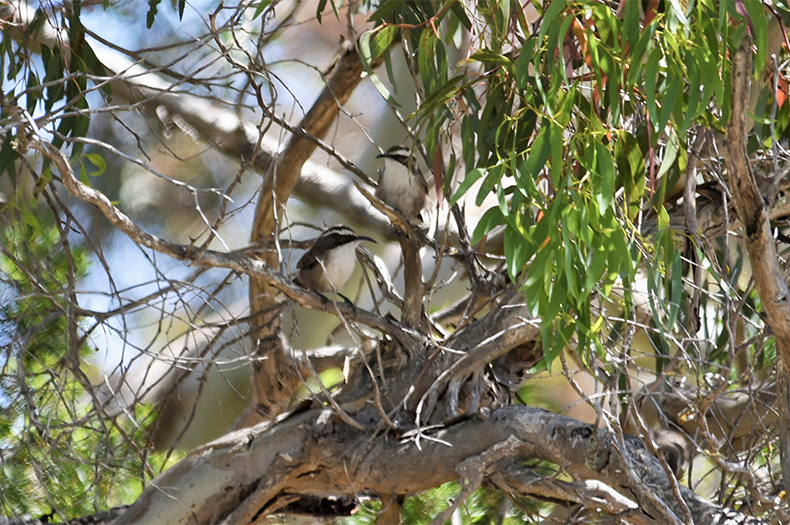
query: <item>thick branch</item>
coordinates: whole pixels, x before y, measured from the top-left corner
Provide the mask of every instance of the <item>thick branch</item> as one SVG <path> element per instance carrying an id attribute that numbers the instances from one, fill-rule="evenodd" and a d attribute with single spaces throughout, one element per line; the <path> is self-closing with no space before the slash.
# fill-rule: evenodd
<path id="1" fill-rule="evenodd" d="M 269 241 L 275 236 L 282 209 L 295 188 L 304 165 L 318 146 L 304 135 L 293 135 L 264 180 L 255 213 L 251 238 L 253 244 Z M 323 138 L 344 104 L 362 79 L 363 65 L 355 49 L 349 47 L 341 56 L 321 93 L 298 127 L 311 137 Z M 271 416 L 286 408 L 294 390 L 301 384 L 295 371 L 295 364 L 279 351 L 267 356 L 266 362 L 256 369 L 252 379 L 253 405 L 244 412 L 239 421 L 247 424 L 256 422 L 256 406 L 267 406 L 266 415 Z M 251 275 L 249 286 L 250 307 L 254 315 L 269 311 L 277 301 L 275 292 L 266 280 Z M 276 315 L 267 317 L 252 332 L 253 340 L 264 340 L 279 329 L 280 317 Z M 264 260 L 271 268 L 278 264 L 276 252 L 264 255 Z M 273 391 L 270 385 L 276 383 L 280 387 Z"/>
<path id="2" fill-rule="evenodd" d="M 610 509 L 639 507 L 640 516 L 662 514 L 641 493 L 648 491 L 672 511 L 679 512 L 668 480 L 657 459 L 649 454 L 639 440 L 628 437 L 620 444 L 609 431 L 538 409 L 521 406 L 497 409 L 488 420 L 465 421 L 439 431 L 420 443 L 381 439 L 370 441 L 368 435 L 353 430 L 332 418 L 329 410 L 316 409 L 293 416 L 273 426 L 266 423 L 225 437 L 201 448 L 153 482 L 141 497 L 117 523 L 122 524 L 161 522 L 174 523 L 213 523 L 220 522 L 249 523 L 280 507 L 283 496 L 346 496 L 367 493 L 408 495 L 420 492 L 458 478 L 459 471 L 471 476 L 463 467 L 470 462 L 505 460 L 503 453 L 514 460 L 544 460 L 554 464 L 577 481 L 595 480 Z M 738 523 L 762 523 L 708 502 L 684 488 L 683 495 L 696 523 L 724 523 L 724 517 L 736 518 Z M 518 479 L 506 471 L 511 489 L 518 490 Z M 589 490 L 585 497 L 569 496 L 570 500 L 584 502 L 590 495 Z M 620 460 L 621 455 L 629 459 L 627 465 Z M 633 523 L 650 523 L 643 518 Z"/>
<path id="3" fill-rule="evenodd" d="M 774 330 L 778 349 L 785 363 L 790 363 L 790 293 L 783 278 L 767 211 L 766 201 L 760 192 L 746 152 L 747 136 L 746 132 L 747 104 L 752 69 L 751 40 L 747 35 L 736 53 L 733 65 L 733 108 L 732 119 L 727 129 L 727 141 L 728 165 L 734 205 L 744 228 L 754 279 L 761 298 L 767 323 Z"/>
<path id="4" fill-rule="evenodd" d="M 303 135 L 298 136 L 294 135 L 279 156 L 273 175 L 266 178 L 256 212 L 256 218 L 253 228 L 252 241 L 264 240 L 272 234 L 279 211 L 275 206 L 280 207 L 284 205 L 293 191 L 299 179 L 303 166 L 318 146 Z M 349 47 L 345 51 L 334 68 L 325 87 L 298 127 L 314 137 L 323 138 L 331 125 L 335 120 L 340 110 L 362 79 L 363 67 L 360 57 L 353 47 Z M 373 67 L 383 61 L 383 57 Z"/>
<path id="5" fill-rule="evenodd" d="M 777 367 L 777 373 L 786 373 L 790 364 L 790 294 L 782 273 L 768 215 L 766 201 L 760 192 L 747 155 L 747 103 L 752 69 L 752 39 L 745 35 L 733 59 L 733 106 L 732 119 L 727 129 L 727 158 L 734 205 L 743 226 L 754 279 L 761 301 L 766 323 L 774 330 L 777 352 L 782 362 Z M 780 409 L 780 425 L 781 460 L 785 486 L 788 486 L 787 477 L 790 471 L 790 397 L 787 377 L 778 377 Z"/>

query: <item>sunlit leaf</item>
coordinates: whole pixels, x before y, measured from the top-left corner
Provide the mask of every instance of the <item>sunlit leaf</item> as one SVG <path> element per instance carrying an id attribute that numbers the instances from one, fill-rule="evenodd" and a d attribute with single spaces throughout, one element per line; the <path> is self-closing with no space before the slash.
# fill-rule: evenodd
<path id="1" fill-rule="evenodd" d="M 470 189 L 473 184 L 483 177 L 487 175 L 488 170 L 483 168 L 478 168 L 467 173 L 463 181 L 450 200 L 449 205 L 451 206 L 457 203 L 460 198 Z"/>
<path id="2" fill-rule="evenodd" d="M 103 175 L 106 169 L 106 163 L 104 159 L 101 155 L 93 153 L 86 153 L 85 156 L 97 169 L 90 173 L 91 176 L 96 177 Z"/>
<path id="3" fill-rule="evenodd" d="M 376 89 L 387 102 L 395 107 L 400 107 L 400 105 L 389 90 L 383 83 L 376 73 L 372 70 L 371 63 L 380 55 L 374 55 L 371 44 L 372 33 L 369 31 L 362 34 L 359 40 L 359 47 L 361 60 L 364 69 Z M 379 49 L 380 53 L 383 50 Z"/>

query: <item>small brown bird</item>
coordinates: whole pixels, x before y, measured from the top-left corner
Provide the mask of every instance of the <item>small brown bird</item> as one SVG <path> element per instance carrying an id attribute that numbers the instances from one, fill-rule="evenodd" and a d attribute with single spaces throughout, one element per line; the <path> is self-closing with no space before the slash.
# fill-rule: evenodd
<path id="1" fill-rule="evenodd" d="M 297 264 L 298 271 L 294 281 L 298 285 L 321 293 L 338 292 L 350 278 L 354 270 L 356 259 L 355 249 L 363 241 L 376 242 L 371 238 L 357 235 L 353 230 L 344 226 L 334 226 L 322 232 L 315 240 L 312 246 L 300 259 Z"/>
<path id="2" fill-rule="evenodd" d="M 406 220 L 412 223 L 422 222 L 421 212 L 429 205 L 428 185 L 414 158 L 408 148 L 401 145 L 397 145 L 390 148 L 376 158 L 384 158 L 385 166 L 380 175 L 378 185 L 375 193 L 376 197 L 401 213 Z"/>

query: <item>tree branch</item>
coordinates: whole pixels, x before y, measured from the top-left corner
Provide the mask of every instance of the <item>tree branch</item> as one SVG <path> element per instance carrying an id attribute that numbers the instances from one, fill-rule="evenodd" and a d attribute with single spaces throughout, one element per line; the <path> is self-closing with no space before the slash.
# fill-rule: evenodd
<path id="1" fill-rule="evenodd" d="M 257 125 L 242 117 L 235 109 L 228 109 L 216 101 L 178 90 L 191 79 L 182 78 L 171 81 L 158 74 L 166 68 L 148 69 L 119 52 L 100 46 L 92 46 L 92 49 L 105 71 L 92 71 L 94 75 L 104 76 L 108 71 L 114 74 L 105 80 L 111 85 L 114 100 L 122 100 L 136 107 L 149 116 L 159 120 L 176 118 L 201 139 L 235 160 L 247 160 L 260 174 L 267 173 L 279 148 L 277 140 L 267 136 L 262 137 Z M 358 224 L 369 224 L 385 232 L 386 222 L 379 214 L 372 214 L 366 200 L 355 192 L 351 179 L 315 162 L 308 161 L 303 164 L 295 192 L 300 199 L 311 205 L 330 208 L 351 222 Z M 68 54 L 68 33 L 53 26 L 47 16 L 33 33 L 27 30 L 36 15 L 36 10 L 24 1 L 4 3 L 0 9 L 0 24 L 12 27 L 11 35 L 19 40 L 25 37 L 24 45 L 37 54 L 41 46 L 62 48 Z M 314 135 L 296 126 L 290 128 L 308 140 L 319 142 Z M 344 159 L 338 157 L 339 162 L 356 172 Z M 256 150 L 255 158 L 250 158 Z"/>
<path id="2" fill-rule="evenodd" d="M 745 35 L 737 50 L 733 62 L 733 108 L 731 121 L 727 129 L 727 160 L 734 205 L 743 226 L 754 279 L 759 293 L 766 322 L 774 331 L 777 351 L 782 365 L 777 367 L 777 373 L 783 372 L 777 380 L 779 386 L 781 459 L 785 488 L 788 484 L 787 477 L 790 473 L 790 393 L 787 371 L 790 364 L 790 292 L 784 279 L 771 229 L 766 200 L 760 192 L 747 155 L 747 106 L 752 70 L 752 42 L 749 36 Z"/>
<path id="3" fill-rule="evenodd" d="M 355 184 L 358 190 L 371 204 L 377 210 L 386 216 L 398 233 L 397 238 L 402 248 L 405 287 L 401 321 L 406 326 L 412 328 L 417 326 L 420 320 L 422 312 L 422 302 L 425 292 L 422 280 L 422 264 L 419 253 L 419 245 L 414 231 L 405 219 L 396 211 L 381 201 L 359 184 Z"/>
<path id="4" fill-rule="evenodd" d="M 264 180 L 256 208 L 251 237 L 252 244 L 269 241 L 275 236 L 282 209 L 296 186 L 303 166 L 318 146 L 307 136 L 322 138 L 336 118 L 342 106 L 362 79 L 363 65 L 354 47 L 347 47 L 334 67 L 325 87 L 302 121 L 297 127 L 304 131 L 304 135 L 293 135 Z M 267 405 L 266 412 L 270 417 L 285 409 L 294 391 L 300 384 L 294 363 L 280 353 L 269 356 L 252 377 L 253 404 L 239 419 L 248 422 L 254 421 L 254 406 Z M 251 275 L 249 286 L 250 306 L 254 316 L 259 312 L 267 312 L 277 300 L 275 291 L 266 280 Z M 254 339 L 264 339 L 279 329 L 280 319 L 279 315 L 267 318 L 252 334 Z M 276 253 L 264 255 L 264 262 L 273 268 L 278 264 Z M 268 386 L 275 382 L 280 385 L 275 392 Z"/>
<path id="5" fill-rule="evenodd" d="M 387 334 L 408 345 L 413 345 L 422 337 L 415 332 L 407 329 L 395 321 L 379 316 L 346 303 L 330 301 L 316 293 L 303 289 L 259 260 L 248 257 L 245 250 L 234 252 L 224 253 L 211 250 L 200 252 L 194 247 L 170 242 L 145 232 L 135 225 L 128 217 L 115 207 L 105 195 L 77 180 L 63 153 L 52 145 L 33 136 L 28 144 L 52 160 L 59 171 L 64 185 L 71 194 L 84 201 L 97 207 L 114 226 L 139 245 L 180 260 L 204 267 L 226 268 L 259 278 L 278 291 L 307 308 L 332 314 L 341 315 L 347 319 L 361 323 Z"/>
<path id="6" fill-rule="evenodd" d="M 619 506 L 630 511 L 629 520 L 634 523 L 651 523 L 645 517 L 663 515 L 639 493 L 646 490 L 678 514 L 669 482 L 657 459 L 649 454 L 640 440 L 627 436 L 621 452 L 630 462 L 622 464 L 613 433 L 572 419 L 531 407 L 511 406 L 495 410 L 488 420 L 467 420 L 440 430 L 433 435 L 434 441 L 413 442 L 382 439 L 368 440 L 369 434 L 356 431 L 336 420 L 327 409 L 316 409 L 291 416 L 274 425 L 266 423 L 230 435 L 200 448 L 154 481 L 135 504 L 117 521 L 118 525 L 150 522 L 249 523 L 273 511 L 281 494 L 345 497 L 354 495 L 361 488 L 384 495 L 417 493 L 454 479 L 476 464 L 493 465 L 496 460 L 541 460 L 551 462 L 574 479 L 573 483 L 604 496 L 613 511 Z M 682 493 L 696 523 L 727 523 L 723 517 L 744 524 L 759 524 L 763 522 L 710 503 L 684 487 Z M 491 470 L 495 480 L 505 479 L 510 489 L 519 493 L 518 472 Z M 617 493 L 641 483 L 641 490 L 618 498 Z M 567 499 L 577 502 L 586 500 L 573 494 Z M 598 509 L 603 504 L 588 494 Z M 640 511 L 632 510 L 635 503 Z"/>

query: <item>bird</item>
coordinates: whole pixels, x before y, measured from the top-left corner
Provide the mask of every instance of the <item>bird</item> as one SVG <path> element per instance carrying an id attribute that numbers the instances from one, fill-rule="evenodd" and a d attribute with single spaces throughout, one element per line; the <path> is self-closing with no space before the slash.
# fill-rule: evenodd
<path id="1" fill-rule="evenodd" d="M 355 249 L 363 241 L 376 242 L 369 237 L 359 235 L 346 226 L 339 225 L 324 230 L 314 241 L 312 245 L 297 262 L 297 274 L 294 281 L 299 286 L 322 293 L 338 292 L 350 278 L 354 269 L 356 258 Z"/>
<path id="2" fill-rule="evenodd" d="M 414 158 L 409 149 L 402 145 L 395 145 L 375 158 L 384 158 L 384 169 L 381 171 L 375 196 L 382 201 L 399 212 L 409 222 L 413 224 L 422 222 L 421 211 L 427 207 L 429 200 L 427 183 Z"/>

